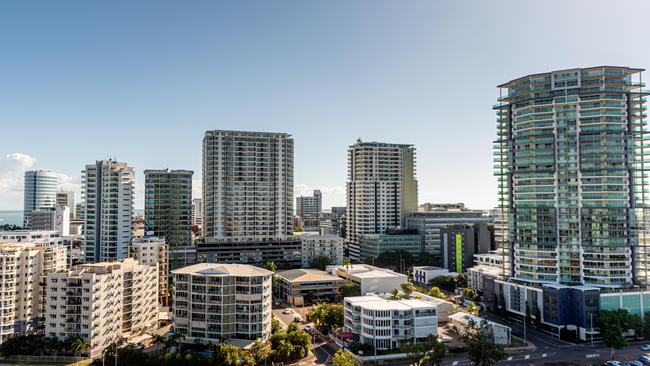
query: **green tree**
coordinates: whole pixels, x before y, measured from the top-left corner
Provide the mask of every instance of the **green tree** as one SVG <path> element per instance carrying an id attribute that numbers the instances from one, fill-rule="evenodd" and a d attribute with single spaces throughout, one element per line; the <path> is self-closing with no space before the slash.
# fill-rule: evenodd
<path id="1" fill-rule="evenodd" d="M 434 366 L 440 365 L 446 354 L 446 346 L 441 342 L 435 336 L 430 334 L 424 342 L 405 341 L 401 343 L 400 348 L 403 353 L 407 353 L 407 356 L 413 365 L 419 366 L 423 366 L 427 365 Z"/>
<path id="2" fill-rule="evenodd" d="M 499 311 L 499 315 L 503 318 L 505 319 L 507 316 L 507 306 L 505 296 L 502 291 L 499 295 L 499 305 L 500 305 L 498 309 Z"/>
<path id="3" fill-rule="evenodd" d="M 627 316 L 622 317 L 623 313 L 616 311 L 601 311 L 599 317 L 599 325 L 602 338 L 606 346 L 611 348 L 613 353 L 615 349 L 619 349 L 627 347 L 628 343 L 623 333 L 627 330 L 626 326 Z"/>
<path id="4" fill-rule="evenodd" d="M 361 289 L 359 285 L 351 283 L 346 283 L 342 285 L 341 290 L 344 298 L 345 297 L 356 296 L 360 296 L 361 294 Z"/>
<path id="5" fill-rule="evenodd" d="M 473 303 L 471 303 L 465 308 L 465 312 L 466 312 L 469 314 L 477 316 L 479 315 L 479 309 L 477 305 Z"/>
<path id="6" fill-rule="evenodd" d="M 276 272 L 277 268 L 277 266 L 275 262 L 273 261 L 266 261 L 262 267 L 272 272 Z"/>
<path id="7" fill-rule="evenodd" d="M 401 289 L 404 294 L 405 299 L 409 299 L 411 295 L 414 290 L 414 285 L 411 283 L 409 282 L 405 282 L 400 285 L 400 287 Z"/>
<path id="8" fill-rule="evenodd" d="M 428 295 L 436 298 L 444 300 L 448 300 L 450 298 L 447 296 L 443 293 L 442 292 L 439 287 L 435 287 L 435 286 L 429 290 Z"/>
<path id="9" fill-rule="evenodd" d="M 270 344 L 261 342 L 258 338 L 251 346 L 250 350 L 250 354 L 254 360 L 257 365 L 261 365 L 265 363 L 269 357 L 271 353 L 271 348 Z"/>
<path id="10" fill-rule="evenodd" d="M 536 303 L 535 306 L 533 308 L 533 312 L 534 320 L 533 318 L 534 326 L 536 327 L 540 327 L 541 323 L 541 312 L 539 307 Z"/>
<path id="11" fill-rule="evenodd" d="M 307 315 L 309 320 L 315 323 L 318 330 L 326 335 L 332 330 L 343 326 L 344 317 L 343 312 L 343 305 L 324 303 L 318 303 L 310 309 Z"/>
<path id="12" fill-rule="evenodd" d="M 440 288 L 441 289 L 446 291 L 451 292 L 455 291 L 456 287 L 456 282 L 453 276 L 436 276 L 429 281 L 429 285 Z"/>
<path id="13" fill-rule="evenodd" d="M 311 262 L 311 267 L 313 267 L 324 271 L 326 268 L 326 266 L 331 264 L 331 258 L 327 256 L 316 256 L 318 257 L 313 258 Z"/>
<path id="14" fill-rule="evenodd" d="M 526 324 L 530 326 L 532 323 L 532 319 L 530 307 L 528 300 L 525 303 L 525 320 Z"/>
<path id="15" fill-rule="evenodd" d="M 401 298 L 400 291 L 397 289 L 393 289 L 389 298 L 389 300 L 400 300 Z"/>
<path id="16" fill-rule="evenodd" d="M 272 317 L 272 321 L 271 325 L 272 325 L 271 331 L 272 329 L 272 334 L 274 334 L 282 330 L 281 324 L 280 324 L 279 320 L 274 317 L 276 316 L 274 316 Z"/>
<path id="17" fill-rule="evenodd" d="M 355 366 L 355 362 L 353 357 L 351 353 L 348 351 L 343 349 L 339 349 L 335 354 L 332 360 L 332 365 L 335 366 Z"/>
<path id="18" fill-rule="evenodd" d="M 300 226 L 294 226 L 293 229 L 294 232 L 303 232 L 305 231 L 304 227 Z"/>
<path id="19" fill-rule="evenodd" d="M 646 312 L 644 315 L 643 330 L 642 332 L 644 337 L 650 336 L 650 312 Z"/>
<path id="20" fill-rule="evenodd" d="M 481 366 L 489 366 L 496 365 L 499 361 L 504 360 L 507 356 L 502 345 L 495 344 L 493 338 L 492 334 L 487 321 L 483 320 L 478 324 L 471 319 L 460 336 L 466 347 L 469 359 L 476 365 Z"/>

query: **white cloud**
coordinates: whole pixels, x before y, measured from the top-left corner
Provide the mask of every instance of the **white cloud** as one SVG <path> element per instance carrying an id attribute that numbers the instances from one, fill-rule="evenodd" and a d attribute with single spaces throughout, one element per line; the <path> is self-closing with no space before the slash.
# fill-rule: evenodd
<path id="1" fill-rule="evenodd" d="M 323 196 L 323 208 L 328 209 L 334 206 L 345 206 L 346 198 L 346 192 L 345 187 L 341 186 L 325 187 L 327 186 L 310 186 L 306 184 L 296 184 L 294 187 L 294 197 L 304 196 L 308 196 L 312 195 L 314 190 L 320 190 Z"/>
<path id="2" fill-rule="evenodd" d="M 22 209 L 23 203 L 24 179 L 24 172 L 32 167 L 37 159 L 22 153 L 11 153 L 0 159 L 0 209 Z"/>

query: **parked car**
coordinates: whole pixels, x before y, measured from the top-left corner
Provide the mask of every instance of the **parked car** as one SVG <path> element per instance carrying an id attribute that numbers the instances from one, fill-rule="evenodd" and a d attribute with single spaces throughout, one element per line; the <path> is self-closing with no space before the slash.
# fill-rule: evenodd
<path id="1" fill-rule="evenodd" d="M 650 364 L 650 357 L 649 357 L 646 355 L 641 355 L 638 360 L 644 364 L 644 365 L 649 364 Z"/>
<path id="2" fill-rule="evenodd" d="M 289 314 L 291 313 L 291 309 L 290 308 L 286 308 L 281 312 L 284 314 Z"/>
<path id="3" fill-rule="evenodd" d="M 628 363 L 632 366 L 643 366 L 643 363 L 639 361 L 635 360 L 631 361 Z"/>
<path id="4" fill-rule="evenodd" d="M 622 366 L 622 363 L 620 361 L 614 360 L 609 360 L 611 361 L 607 361 L 602 365 L 611 366 Z"/>
<path id="5" fill-rule="evenodd" d="M 646 351 L 650 351 L 650 344 L 646 344 L 646 345 L 641 346 L 641 350 Z"/>
<path id="6" fill-rule="evenodd" d="M 303 322 L 302 321 L 302 318 L 299 316 L 295 316 L 294 318 L 294 322 L 299 323 Z"/>

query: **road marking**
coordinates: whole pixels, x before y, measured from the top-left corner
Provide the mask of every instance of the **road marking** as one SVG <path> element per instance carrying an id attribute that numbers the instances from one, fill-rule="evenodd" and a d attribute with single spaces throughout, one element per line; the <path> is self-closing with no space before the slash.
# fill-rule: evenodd
<path id="1" fill-rule="evenodd" d="M 459 361 L 454 361 L 452 364 L 452 366 L 454 366 L 458 365 Z"/>
<path id="2" fill-rule="evenodd" d="M 547 355 L 545 352 L 543 355 L 542 353 L 542 358 L 548 357 L 547 356 Z"/>
<path id="3" fill-rule="evenodd" d="M 513 356 L 509 356 L 507 359 L 507 361 L 511 361 L 513 358 Z"/>
<path id="4" fill-rule="evenodd" d="M 525 355 L 525 359 L 529 359 L 530 357 L 530 355 Z"/>

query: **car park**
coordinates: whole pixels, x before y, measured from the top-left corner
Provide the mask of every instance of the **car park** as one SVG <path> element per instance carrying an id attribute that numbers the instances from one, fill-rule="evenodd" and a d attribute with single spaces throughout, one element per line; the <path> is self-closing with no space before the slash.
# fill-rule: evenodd
<path id="1" fill-rule="evenodd" d="M 641 346 L 641 350 L 646 351 L 650 351 L 650 344 L 646 344 L 646 345 Z"/>
<path id="2" fill-rule="evenodd" d="M 639 361 L 635 360 L 631 361 L 629 363 L 630 366 L 643 366 L 643 363 Z"/>

